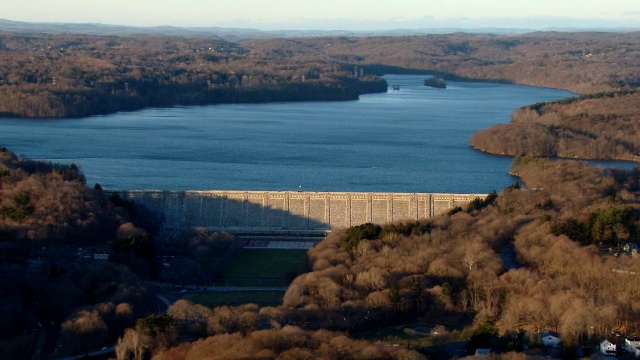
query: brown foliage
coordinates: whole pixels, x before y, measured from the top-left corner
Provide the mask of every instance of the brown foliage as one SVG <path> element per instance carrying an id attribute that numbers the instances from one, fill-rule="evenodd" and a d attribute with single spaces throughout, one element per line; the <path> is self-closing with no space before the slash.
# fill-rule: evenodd
<path id="1" fill-rule="evenodd" d="M 253 332 L 249 335 L 233 334 L 216 335 L 190 344 L 184 344 L 156 354 L 153 358 L 160 360 L 181 358 L 194 360 L 201 359 L 238 359 L 242 358 L 261 359 L 401 359 L 425 359 L 419 353 L 403 349 L 390 348 L 364 341 L 354 340 L 342 334 L 322 330 L 317 332 L 306 331 L 296 327 L 287 326 L 278 330 L 265 330 Z"/>
<path id="2" fill-rule="evenodd" d="M 22 241 L 27 240 L 34 241 L 33 245 L 45 246 L 53 243 L 80 244 L 90 244 L 112 239 L 115 235 L 116 227 L 131 220 L 127 214 L 114 206 L 101 191 L 87 188 L 82 175 L 75 164 L 63 165 L 47 163 L 18 158 L 11 152 L 3 148 L 0 152 L 0 169 L 6 169 L 6 176 L 0 176 L 0 238 Z M 135 226 L 131 223 L 123 228 Z"/>
<path id="3" fill-rule="evenodd" d="M 239 45 L 214 38 L 191 38 L 141 36 L 137 37 L 93 36 L 69 34 L 53 35 L 25 35 L 4 33 L 0 36 L 3 46 L 0 54 L 0 115 L 22 117 L 75 117 L 141 108 L 146 106 L 191 105 L 236 102 L 355 99 L 361 93 L 386 90 L 386 83 L 370 76 L 356 77 L 341 67 L 332 67 L 317 60 L 280 61 L 279 57 L 253 53 Z"/>
<path id="4" fill-rule="evenodd" d="M 350 37 L 328 38 L 255 40 L 242 44 L 254 52 L 286 54 L 287 61 L 305 56 L 315 58 L 319 56 L 327 62 L 337 60 L 364 66 L 372 72 L 391 73 L 409 69 L 428 71 L 442 75 L 447 79 L 466 78 L 519 83 L 566 89 L 581 93 L 610 90 L 626 84 L 638 84 L 638 75 L 629 59 L 638 59 L 640 33 L 613 34 L 599 33 L 548 33 L 533 33 L 515 36 L 502 36 L 471 34 L 354 38 Z"/>
<path id="5" fill-rule="evenodd" d="M 525 155 L 553 157 L 593 159 L 612 159 L 640 161 L 640 91 L 625 91 L 616 93 L 594 94 L 573 100 L 562 100 L 552 103 L 527 106 L 514 112 L 511 123 L 507 125 L 500 125 L 478 132 L 471 138 L 470 143 L 473 147 L 486 152 L 503 155 Z"/>
<path id="6" fill-rule="evenodd" d="M 482 79 L 569 89 L 581 93 L 612 90 L 637 85 L 640 81 L 637 72 L 640 36 L 636 33 L 536 33 L 514 36 L 463 34 L 387 37 L 280 39 L 255 40 L 237 44 L 214 38 L 188 38 L 151 36 L 127 37 L 64 34 L 56 35 L 30 34 L 0 34 L 3 47 L 0 51 L 0 115 L 23 117 L 59 117 L 82 116 L 155 106 L 204 104 L 236 102 L 355 99 L 361 93 L 386 91 L 386 83 L 371 75 L 397 72 L 432 73 L 450 79 Z M 354 70 L 354 65 L 365 71 L 363 75 Z"/>
<path id="7" fill-rule="evenodd" d="M 27 328 L 38 327 L 36 322 L 60 324 L 60 354 L 81 351 L 111 342 L 128 326 L 132 325 L 136 315 L 146 311 L 147 295 L 145 287 L 138 278 L 125 267 L 107 262 L 81 262 L 78 247 L 107 248 L 106 240 L 114 239 L 118 225 L 132 221 L 129 215 L 115 207 L 101 191 L 88 189 L 76 165 L 60 165 L 19 158 L 5 148 L 0 148 L 0 240 L 3 246 L 0 252 L 0 285 L 1 291 L 0 302 L 7 304 L 7 311 L 18 300 L 19 307 L 10 310 L 18 317 L 7 316 L 7 328 L 1 329 L 4 335 L 13 335 Z"/>
<path id="8" fill-rule="evenodd" d="M 382 238 L 355 242 L 351 251 L 341 246 L 342 233 L 333 231 L 322 243 L 309 251 L 313 272 L 297 277 L 285 295 L 284 306 L 292 312 L 316 313 L 314 326 L 354 330 L 388 321 L 396 314 L 426 314 L 432 317 L 459 313 L 494 318 L 502 331 L 555 329 L 567 336 L 598 336 L 621 324 L 632 324 L 633 319 L 640 319 L 630 294 L 638 294 L 640 288 L 626 276 L 640 266 L 629 258 L 604 257 L 593 247 L 586 247 L 563 236 L 556 236 L 551 231 L 551 222 L 569 219 L 588 220 L 592 214 L 607 214 L 606 209 L 627 209 L 635 215 L 628 228 L 621 232 L 626 240 L 638 242 L 640 238 L 638 231 L 640 208 L 639 198 L 632 194 L 639 189 L 637 170 L 603 170 L 573 161 L 553 161 L 538 159 L 524 159 L 514 163 L 514 171 L 521 176 L 526 185 L 524 189 L 511 188 L 504 190 L 492 204 L 474 214 L 463 213 L 424 220 L 423 235 L 394 233 L 390 229 L 402 230 L 401 226 L 382 226 Z M 517 260 L 523 268 L 506 270 L 498 253 L 509 243 L 514 243 Z M 602 310 L 601 314 L 585 320 L 585 316 L 575 313 L 578 304 L 591 312 Z M 619 268 L 626 269 L 621 273 L 612 271 Z M 346 314 L 348 322 L 341 321 Z"/>
<path id="9" fill-rule="evenodd" d="M 607 172 L 571 162 L 536 161 L 518 165 L 525 182 L 540 182 L 546 188 L 533 191 L 509 189 L 501 193 L 493 204 L 473 214 L 462 213 L 426 220 L 425 233 L 418 235 L 391 234 L 387 229 L 383 239 L 361 240 L 350 253 L 340 245 L 341 233 L 333 233 L 309 253 L 315 270 L 296 279 L 287 293 L 282 307 L 268 312 L 253 306 L 241 308 L 216 307 L 208 321 L 210 332 L 219 335 L 157 354 L 156 358 L 248 357 L 281 358 L 410 358 L 418 355 L 414 353 L 391 352 L 374 344 L 354 341 L 346 337 L 322 330 L 311 332 L 288 326 L 278 330 L 276 324 L 295 323 L 311 328 L 319 327 L 356 330 L 371 325 L 389 322 L 399 314 L 426 314 L 433 319 L 444 314 L 467 313 L 483 319 L 494 319 L 502 331 L 553 329 L 559 331 L 566 340 L 605 334 L 620 324 L 632 325 L 640 315 L 636 301 L 640 289 L 626 274 L 640 270 L 640 265 L 627 258 L 603 258 L 593 247 L 583 247 L 565 237 L 552 235 L 542 216 L 563 217 L 579 216 L 582 209 L 571 205 L 588 203 L 591 209 L 610 205 L 612 201 L 630 201 L 614 195 L 637 188 L 634 172 Z M 523 268 L 505 271 L 498 253 L 508 243 L 514 243 L 518 260 Z M 272 330 L 256 330 L 268 323 Z M 548 198 L 553 198 L 553 206 L 546 206 Z M 618 266 L 628 273 L 613 272 Z M 231 335 L 221 335 L 227 332 L 237 332 Z"/>

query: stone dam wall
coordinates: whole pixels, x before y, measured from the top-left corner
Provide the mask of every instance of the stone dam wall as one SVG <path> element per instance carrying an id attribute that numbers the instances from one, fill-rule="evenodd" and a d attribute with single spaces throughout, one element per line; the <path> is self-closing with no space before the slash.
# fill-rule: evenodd
<path id="1" fill-rule="evenodd" d="M 161 219 L 165 229 L 176 229 L 202 227 L 215 231 L 296 233 L 329 231 L 333 229 L 354 226 L 369 222 L 380 224 L 398 221 L 411 221 L 442 214 L 458 206 L 465 207 L 469 202 L 478 197 L 484 198 L 487 194 L 442 194 L 420 193 L 358 193 L 334 192 L 246 191 L 113 191 L 123 198 L 145 207 Z"/>

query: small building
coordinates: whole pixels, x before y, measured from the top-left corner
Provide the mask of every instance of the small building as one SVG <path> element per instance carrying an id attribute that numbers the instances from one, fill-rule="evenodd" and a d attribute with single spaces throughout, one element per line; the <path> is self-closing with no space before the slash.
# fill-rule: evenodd
<path id="1" fill-rule="evenodd" d="M 561 341 L 560 336 L 558 333 L 551 331 L 545 331 L 541 333 L 540 334 L 540 339 L 544 347 L 556 347 L 560 346 Z"/>
<path id="2" fill-rule="evenodd" d="M 636 250 L 637 253 L 638 249 L 638 248 L 637 244 L 633 243 L 625 243 L 622 248 L 623 251 L 627 253 L 632 253 L 633 250 Z"/>
<path id="3" fill-rule="evenodd" d="M 491 349 L 482 348 L 478 348 L 477 350 L 476 348 L 475 355 L 478 356 L 486 356 L 490 354 L 491 354 Z"/>
<path id="4" fill-rule="evenodd" d="M 600 352 L 605 355 L 614 356 L 616 355 L 616 345 L 607 340 L 604 340 L 600 342 Z"/>
<path id="5" fill-rule="evenodd" d="M 109 253 L 93 253 L 93 259 L 96 260 L 109 260 Z"/>
<path id="6" fill-rule="evenodd" d="M 640 357 L 640 340 L 636 339 L 633 339 L 625 338 L 625 342 L 623 346 L 626 351 L 632 354 L 636 357 Z"/>

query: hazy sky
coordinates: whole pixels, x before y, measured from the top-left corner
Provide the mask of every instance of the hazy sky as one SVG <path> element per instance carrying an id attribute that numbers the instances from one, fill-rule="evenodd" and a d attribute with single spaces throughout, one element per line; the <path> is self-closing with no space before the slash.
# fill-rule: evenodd
<path id="1" fill-rule="evenodd" d="M 634 0 L 381 0 L 100 0 L 0 0 L 0 19 L 41 22 L 68 22 L 77 23 L 92 22 L 108 24 L 146 26 L 164 25 L 193 26 L 251 27 L 261 29 L 360 29 L 421 28 L 455 26 L 460 27 L 480 27 L 484 26 L 519 27 L 606 26 L 640 27 L 640 0 Z"/>

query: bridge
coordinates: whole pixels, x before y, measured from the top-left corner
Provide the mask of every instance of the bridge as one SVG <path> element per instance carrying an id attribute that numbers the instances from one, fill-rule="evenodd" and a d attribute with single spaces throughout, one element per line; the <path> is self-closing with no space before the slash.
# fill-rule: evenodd
<path id="1" fill-rule="evenodd" d="M 173 191 L 132 190 L 128 191 L 113 191 L 123 198 L 145 207 L 161 219 L 165 229 L 179 229 L 203 227 L 213 231 L 226 231 L 234 233 L 297 234 L 327 232 L 333 229 L 354 226 L 369 222 L 380 224 L 398 221 L 412 221 L 446 213 L 457 206 L 464 207 L 472 200 L 479 197 L 484 198 L 487 194 L 388 193 L 326 192 L 262 191 Z"/>

